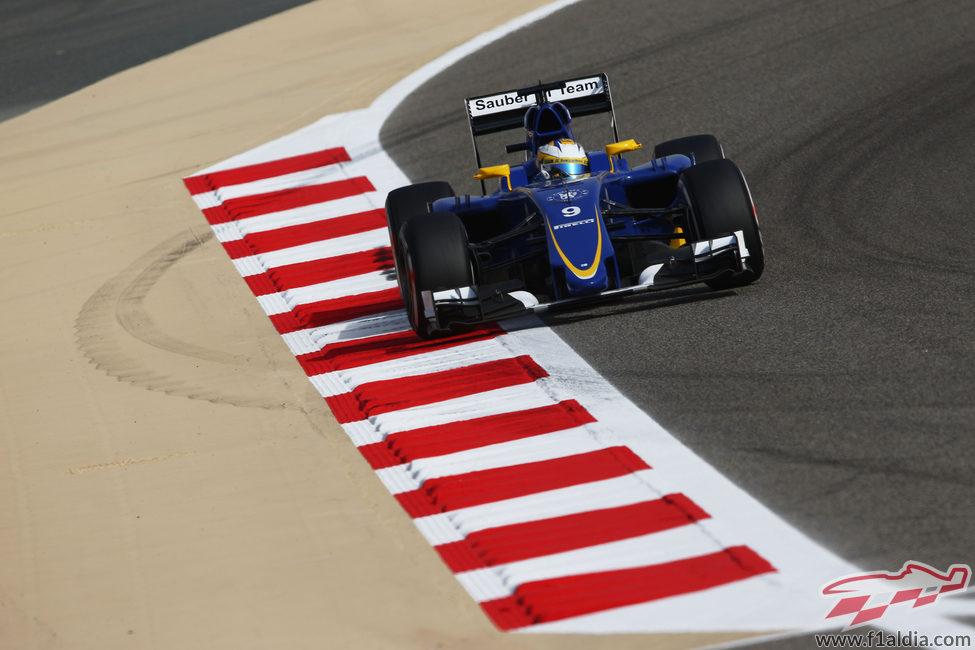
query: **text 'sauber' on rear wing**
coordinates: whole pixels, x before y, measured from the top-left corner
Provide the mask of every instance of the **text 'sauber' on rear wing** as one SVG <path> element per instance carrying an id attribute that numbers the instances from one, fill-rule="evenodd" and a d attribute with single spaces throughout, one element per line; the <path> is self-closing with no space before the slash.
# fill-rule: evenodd
<path id="1" fill-rule="evenodd" d="M 465 98 L 465 106 L 468 114 L 476 167 L 481 168 L 481 160 L 477 142 L 478 136 L 524 127 L 524 116 L 528 108 L 541 102 L 560 102 L 567 108 L 572 117 L 610 113 L 614 142 L 619 139 L 614 109 L 607 74 L 601 74 L 552 82 L 485 95 Z"/>
<path id="2" fill-rule="evenodd" d="M 614 113 L 608 79 L 605 74 L 596 75 L 554 82 L 526 88 L 514 89 L 486 95 L 466 98 L 466 104 L 472 135 L 477 136 L 523 127 L 523 120 L 526 109 L 538 103 L 539 96 L 550 102 L 559 102 L 566 106 L 573 117 L 607 112 Z"/>

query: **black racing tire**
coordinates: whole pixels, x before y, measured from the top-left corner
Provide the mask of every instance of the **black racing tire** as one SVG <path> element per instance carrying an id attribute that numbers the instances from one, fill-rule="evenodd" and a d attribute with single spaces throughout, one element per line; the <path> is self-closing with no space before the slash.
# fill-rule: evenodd
<path id="1" fill-rule="evenodd" d="M 398 246 L 402 256 L 404 275 L 400 287 L 407 294 L 404 299 L 411 327 L 422 338 L 428 339 L 447 331 L 432 326 L 424 315 L 421 292 L 448 289 L 473 285 L 473 277 L 466 229 L 459 217 L 450 212 L 432 212 L 419 219 L 411 219 L 404 224 L 399 233 Z"/>
<path id="2" fill-rule="evenodd" d="M 438 199 L 455 195 L 449 183 L 441 181 L 435 181 L 411 185 L 395 189 L 388 194 L 386 199 L 385 208 L 390 244 L 392 249 L 397 280 L 400 285 L 401 296 L 405 304 L 407 298 L 401 273 L 402 260 L 397 243 L 400 231 L 405 223 L 417 215 L 429 213 L 429 204 Z"/>
<path id="3" fill-rule="evenodd" d="M 688 206 L 700 240 L 712 239 L 742 230 L 744 237 L 744 242 L 750 254 L 744 271 L 727 273 L 707 281 L 707 285 L 713 289 L 727 289 L 747 285 L 759 279 L 764 269 L 764 253 L 762 239 L 752 199 L 744 177 L 737 165 L 728 158 L 704 162 L 683 170 L 680 177 L 680 187 Z"/>
<path id="4" fill-rule="evenodd" d="M 723 150 L 715 136 L 708 134 L 701 134 L 676 139 L 657 144 L 654 149 L 654 159 L 670 155 L 679 154 L 684 155 L 693 160 L 697 164 L 713 160 L 725 159 Z"/>

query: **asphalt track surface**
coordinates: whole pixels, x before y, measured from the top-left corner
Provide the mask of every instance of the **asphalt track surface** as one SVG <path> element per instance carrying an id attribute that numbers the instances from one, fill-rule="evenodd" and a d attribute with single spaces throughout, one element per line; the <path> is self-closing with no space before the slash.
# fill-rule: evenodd
<path id="1" fill-rule="evenodd" d="M 759 284 L 732 292 L 687 289 L 551 318 L 548 323 L 612 382 L 689 446 L 803 532 L 865 568 L 894 569 L 910 558 L 940 566 L 972 560 L 975 507 L 972 495 L 975 293 L 971 214 L 975 190 L 975 9 L 969 2 L 648 3 L 630 0 L 609 4 L 584 1 L 489 47 L 432 80 L 405 102 L 384 128 L 384 145 L 414 180 L 449 179 L 458 191 L 476 191 L 461 97 L 554 78 L 605 70 L 612 80 L 622 136 L 651 143 L 696 132 L 714 132 L 749 179 L 762 222 L 769 267 Z M 238 4 L 209 0 L 195 3 L 101 2 L 78 8 L 70 3 L 8 3 L 0 30 L 0 120 L 12 116 L 111 74 L 228 29 L 304 2 L 275 0 Z M 586 137 L 590 149 L 608 138 Z M 630 162 L 643 163 L 649 154 L 636 153 Z"/>
<path id="2" fill-rule="evenodd" d="M 935 1 L 676 3 L 628 0 L 610 3 L 584 1 L 484 49 L 430 81 L 400 106 L 383 129 L 383 145 L 413 181 L 450 180 L 457 192 L 478 192 L 462 97 L 602 71 L 610 76 L 622 138 L 635 137 L 648 148 L 630 156 L 631 164 L 647 161 L 654 142 L 696 133 L 714 133 L 747 176 L 757 207 L 768 257 L 765 275 L 757 284 L 734 291 L 679 290 L 545 320 L 602 374 L 683 442 L 801 531 L 862 568 L 894 570 L 912 558 L 942 567 L 959 562 L 974 564 L 975 504 L 971 466 L 975 451 L 975 262 L 973 258 L 975 183 L 975 5 L 967 0 Z M 508 160 L 499 146 L 481 148 L 484 165 Z M 598 137 L 587 135 L 583 143 L 593 150 L 610 140 L 606 123 Z"/>
<path id="3" fill-rule="evenodd" d="M 7 119 L 87 86 L 110 75 L 243 25 L 305 3 L 311 0 L 261 0 L 242 2 L 231 0 L 176 1 L 140 0 L 101 0 L 84 2 L 20 0 L 4 0 L 0 25 L 0 120 Z"/>

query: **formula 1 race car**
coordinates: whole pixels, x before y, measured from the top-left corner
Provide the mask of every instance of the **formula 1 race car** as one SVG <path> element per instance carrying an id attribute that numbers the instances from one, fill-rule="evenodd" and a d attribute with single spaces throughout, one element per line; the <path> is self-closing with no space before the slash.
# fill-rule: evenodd
<path id="1" fill-rule="evenodd" d="M 741 286 L 759 279 L 764 267 L 763 245 L 753 203 L 742 173 L 711 135 L 690 136 L 655 145 L 652 161 L 630 169 L 622 154 L 642 148 L 635 140 L 619 141 L 608 78 L 600 74 L 465 99 L 480 181 L 498 178 L 499 190 L 479 196 L 456 196 L 448 182 L 426 182 L 397 189 L 389 193 L 385 205 L 398 282 L 412 328 L 424 339 L 447 332 L 455 325 L 476 323 L 605 298 L 702 282 L 717 290 Z M 482 167 L 477 137 L 523 127 L 526 141 L 506 146 L 508 153 L 525 151 L 525 162 Z M 574 141 L 570 123 L 574 117 L 610 113 L 614 140 L 601 151 L 585 151 Z"/>

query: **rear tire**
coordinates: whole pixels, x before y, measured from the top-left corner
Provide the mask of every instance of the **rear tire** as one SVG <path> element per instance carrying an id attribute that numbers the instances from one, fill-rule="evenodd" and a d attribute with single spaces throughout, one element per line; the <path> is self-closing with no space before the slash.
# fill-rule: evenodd
<path id="1" fill-rule="evenodd" d="M 400 230 L 398 244 L 403 263 L 403 274 L 400 280 L 400 289 L 406 294 L 404 300 L 411 327 L 422 338 L 429 338 L 446 331 L 431 324 L 425 314 L 421 292 L 472 286 L 473 280 L 466 229 L 459 217 L 449 212 L 432 212 L 420 219 L 410 219 Z"/>
<path id="2" fill-rule="evenodd" d="M 706 240 L 734 233 L 739 230 L 743 231 L 745 245 L 750 255 L 742 272 L 730 272 L 705 282 L 711 289 L 727 289 L 749 284 L 759 279 L 764 269 L 764 253 L 762 239 L 753 204 L 745 179 L 736 164 L 728 159 L 704 162 L 685 169 L 680 176 L 681 189 L 690 209 L 692 219 L 698 230 L 699 239 Z"/>
<path id="3" fill-rule="evenodd" d="M 654 159 L 669 155 L 680 154 L 692 159 L 696 165 L 711 160 L 725 159 L 723 150 L 715 136 L 706 134 L 685 137 L 664 142 L 656 145 L 654 149 Z"/>
<path id="4" fill-rule="evenodd" d="M 429 204 L 436 200 L 455 195 L 449 183 L 441 181 L 435 181 L 411 185 L 395 189 L 388 194 L 386 199 L 385 208 L 389 237 L 394 259 L 394 263 L 403 301 L 407 302 L 407 295 L 403 288 L 404 284 L 402 272 L 403 264 L 398 248 L 398 238 L 403 225 L 416 216 L 429 213 Z"/>

